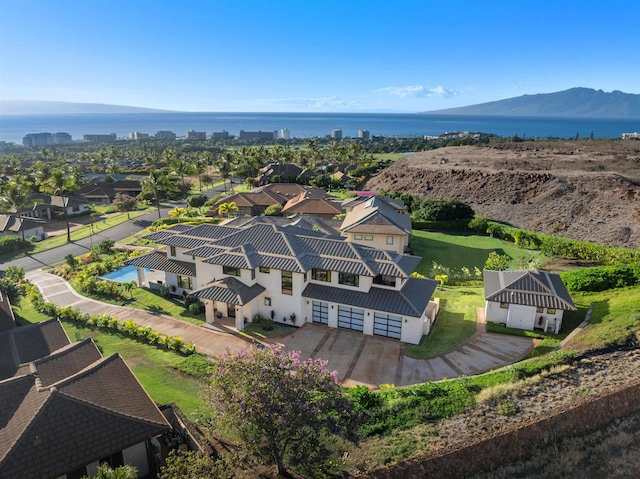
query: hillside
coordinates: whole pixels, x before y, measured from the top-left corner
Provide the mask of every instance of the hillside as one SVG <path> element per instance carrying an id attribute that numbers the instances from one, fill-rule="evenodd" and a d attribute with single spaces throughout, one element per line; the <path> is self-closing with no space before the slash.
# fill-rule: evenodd
<path id="1" fill-rule="evenodd" d="M 161 110 L 128 106 L 104 104 L 64 102 L 54 101 L 18 100 L 0 100 L 0 114 L 5 115 L 35 115 L 58 114 L 93 114 L 116 113 L 158 113 L 166 110 Z"/>
<path id="2" fill-rule="evenodd" d="M 472 205 L 476 213 L 523 228 L 546 233 L 556 233 L 566 237 L 620 246 L 640 247 L 640 141 L 575 141 L 506 143 L 486 146 L 449 147 L 408 155 L 365 183 L 364 189 L 408 192 L 429 199 L 456 198 Z"/>
<path id="3" fill-rule="evenodd" d="M 629 94 L 618 91 L 608 92 L 586 88 L 574 88 L 564 91 L 545 94 L 525 95 L 518 97 L 463 107 L 426 112 L 430 114 L 508 116 L 572 117 L 615 118 L 640 118 L 640 94 Z"/>

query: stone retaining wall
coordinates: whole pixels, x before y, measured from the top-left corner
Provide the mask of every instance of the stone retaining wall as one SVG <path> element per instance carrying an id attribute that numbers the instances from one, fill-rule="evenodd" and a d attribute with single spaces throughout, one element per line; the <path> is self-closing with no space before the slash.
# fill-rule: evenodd
<path id="1" fill-rule="evenodd" d="M 513 430 L 458 449 L 449 448 L 425 457 L 409 461 L 371 473 L 367 477 L 378 479 L 405 478 L 424 478 L 435 479 L 439 478 L 466 477 L 478 472 L 489 471 L 506 464 L 527 459 L 531 452 L 555 443 L 559 439 L 578 435 L 604 427 L 617 418 L 622 418 L 640 410 L 640 380 L 602 396 L 579 400 L 575 406 L 548 417 Z"/>

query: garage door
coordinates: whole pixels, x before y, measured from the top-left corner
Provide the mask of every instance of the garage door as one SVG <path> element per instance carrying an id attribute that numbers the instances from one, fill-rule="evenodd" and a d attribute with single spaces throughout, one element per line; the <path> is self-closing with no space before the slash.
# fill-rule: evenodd
<path id="1" fill-rule="evenodd" d="M 313 301 L 312 310 L 312 320 L 317 323 L 328 324 L 328 303 L 317 301 Z"/>
<path id="2" fill-rule="evenodd" d="M 338 306 L 338 326 L 342 328 L 350 329 L 359 331 L 363 331 L 364 319 L 364 310 L 350 307 Z"/>
<path id="3" fill-rule="evenodd" d="M 377 335 L 399 339 L 401 338 L 402 317 L 398 316 L 379 313 L 374 313 L 374 334 Z"/>
<path id="4" fill-rule="evenodd" d="M 523 307 L 515 306 L 511 305 L 507 322 L 507 326 L 514 328 L 528 330 L 534 330 L 535 313 L 535 309 L 527 307 Z"/>

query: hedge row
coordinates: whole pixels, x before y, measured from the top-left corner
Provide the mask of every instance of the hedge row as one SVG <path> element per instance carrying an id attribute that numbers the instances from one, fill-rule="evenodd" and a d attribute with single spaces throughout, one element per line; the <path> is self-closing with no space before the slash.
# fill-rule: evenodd
<path id="1" fill-rule="evenodd" d="M 155 346 L 175 351 L 188 356 L 196 352 L 195 345 L 191 342 L 186 344 L 183 338 L 160 333 L 149 327 L 138 326 L 134 320 L 121 321 L 107 314 L 94 314 L 82 313 L 78 310 L 70 306 L 62 307 L 46 302 L 39 291 L 34 285 L 28 289 L 28 297 L 37 311 L 48 316 L 56 317 L 62 321 L 67 321 L 79 324 L 94 329 L 96 328 L 110 332 L 118 332 L 133 339 Z"/>
<path id="2" fill-rule="evenodd" d="M 487 232 L 500 239 L 513 242 L 520 247 L 542 251 L 546 256 L 554 256 L 565 257 L 597 262 L 606 265 L 624 264 L 640 262 L 640 250 L 610 246 L 549 235 L 520 229 L 491 222 L 487 228 Z"/>
<path id="3" fill-rule="evenodd" d="M 561 274 L 561 278 L 569 291 L 576 291 L 597 292 L 617 288 L 640 285 L 640 261 L 639 263 L 594 267 L 567 272 Z"/>
<path id="4" fill-rule="evenodd" d="M 20 236 L 7 235 L 9 236 L 4 236 L 0 237 L 0 252 L 5 253 L 17 251 L 24 249 L 24 242 Z"/>

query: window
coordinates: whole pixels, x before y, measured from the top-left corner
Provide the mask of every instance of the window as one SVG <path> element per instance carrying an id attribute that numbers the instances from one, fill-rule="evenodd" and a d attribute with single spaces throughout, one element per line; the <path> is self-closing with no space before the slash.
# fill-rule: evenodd
<path id="1" fill-rule="evenodd" d="M 367 241 L 372 241 L 373 239 L 373 235 L 365 235 L 364 238 Z"/>
<path id="2" fill-rule="evenodd" d="M 270 272 L 270 268 L 261 266 L 259 268 L 259 272 L 269 274 Z"/>
<path id="3" fill-rule="evenodd" d="M 192 289 L 192 278 L 188 276 L 179 276 L 177 277 L 178 283 L 178 287 L 185 289 Z"/>
<path id="4" fill-rule="evenodd" d="M 281 284 L 282 292 L 283 294 L 292 295 L 293 282 L 292 277 L 292 272 L 288 271 L 281 271 Z"/>
<path id="5" fill-rule="evenodd" d="M 264 301 L 265 306 L 271 306 L 271 299 L 270 297 L 266 297 L 265 296 Z"/>
<path id="6" fill-rule="evenodd" d="M 537 307 L 536 310 L 537 313 L 543 313 L 544 309 L 545 308 L 539 307 Z"/>
<path id="7" fill-rule="evenodd" d="M 176 256 L 176 247 L 174 246 L 170 246 L 170 256 Z"/>
<path id="8" fill-rule="evenodd" d="M 556 313 L 556 309 L 548 308 L 547 311 L 548 314 L 554 314 Z"/>
<path id="9" fill-rule="evenodd" d="M 386 244 L 389 245 L 393 245 L 393 236 L 387 236 L 386 240 Z"/>
<path id="10" fill-rule="evenodd" d="M 331 271 L 322 269 L 314 269 L 316 268 L 312 269 L 312 279 L 317 281 L 330 282 L 331 282 Z"/>
<path id="11" fill-rule="evenodd" d="M 388 286 L 396 286 L 396 278 L 392 276 L 384 275 L 380 274 L 373 278 L 373 283 L 376 284 Z"/>
<path id="12" fill-rule="evenodd" d="M 500 304 L 500 308 L 504 309 L 508 309 L 509 307 L 509 303 L 505 302 L 501 302 Z"/>
<path id="13" fill-rule="evenodd" d="M 251 270 L 251 280 L 255 280 L 255 269 L 251 269 L 250 272 Z"/>
<path id="14" fill-rule="evenodd" d="M 363 235 L 359 234 L 355 234 L 357 235 L 354 235 L 354 239 L 357 240 L 361 240 L 363 239 Z"/>
<path id="15" fill-rule="evenodd" d="M 339 272 L 339 284 L 358 287 L 359 285 L 359 275 L 355 274 Z"/>
<path id="16" fill-rule="evenodd" d="M 225 274 L 233 276 L 240 276 L 240 268 L 235 267 L 223 266 L 223 274 Z"/>
<path id="17" fill-rule="evenodd" d="M 72 212 L 78 212 L 80 211 L 80 207 L 79 205 L 75 205 L 73 206 L 72 207 Z"/>

